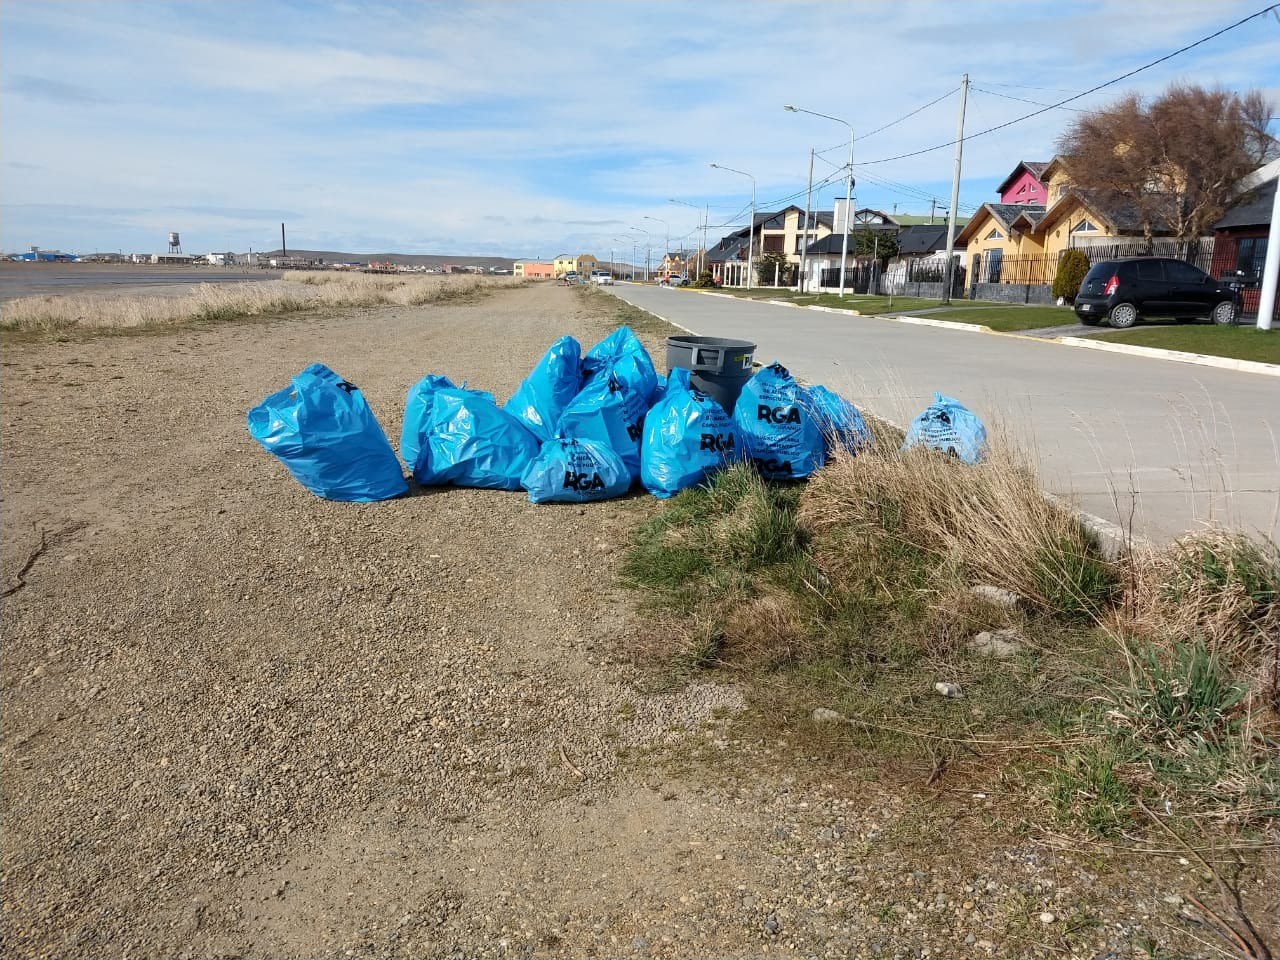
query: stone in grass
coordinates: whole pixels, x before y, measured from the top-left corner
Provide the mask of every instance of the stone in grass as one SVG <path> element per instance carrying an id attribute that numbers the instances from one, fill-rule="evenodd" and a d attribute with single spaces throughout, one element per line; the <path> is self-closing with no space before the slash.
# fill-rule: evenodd
<path id="1" fill-rule="evenodd" d="M 941 695 L 948 698 L 963 698 L 963 693 L 959 685 L 947 682 L 935 682 L 934 687 L 935 691 Z"/>
<path id="2" fill-rule="evenodd" d="M 823 707 L 819 707 L 814 710 L 812 714 L 812 721 L 820 723 L 831 723 L 843 721 L 845 718 L 839 712 Z"/>
<path id="3" fill-rule="evenodd" d="M 1005 628 L 994 631 L 983 631 L 975 635 L 967 644 L 969 650 L 977 655 L 999 659 L 1006 659 L 1015 655 L 1022 651 L 1023 647 L 1020 634 L 1012 628 Z"/>
<path id="4" fill-rule="evenodd" d="M 981 599 L 1003 608 L 1014 609 L 1025 600 L 1022 596 L 1010 590 L 989 584 L 979 584 L 971 587 L 970 592 Z"/>

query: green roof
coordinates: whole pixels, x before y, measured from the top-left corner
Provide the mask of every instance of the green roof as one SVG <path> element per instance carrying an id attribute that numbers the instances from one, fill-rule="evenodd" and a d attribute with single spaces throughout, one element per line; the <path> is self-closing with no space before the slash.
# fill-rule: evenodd
<path id="1" fill-rule="evenodd" d="M 892 219 L 902 226 L 925 225 L 931 224 L 940 225 L 946 224 L 947 218 L 944 214 L 939 214 L 932 218 L 927 215 L 889 214 Z M 968 223 L 970 217 L 958 216 L 956 220 L 957 225 L 962 226 Z"/>

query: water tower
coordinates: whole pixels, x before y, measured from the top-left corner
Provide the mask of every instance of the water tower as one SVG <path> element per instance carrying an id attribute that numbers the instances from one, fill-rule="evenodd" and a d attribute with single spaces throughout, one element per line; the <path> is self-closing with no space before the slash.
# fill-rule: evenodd
<path id="1" fill-rule="evenodd" d="M 181 248 L 180 237 L 178 232 L 170 232 L 168 235 L 168 252 L 171 254 L 181 254 Z"/>

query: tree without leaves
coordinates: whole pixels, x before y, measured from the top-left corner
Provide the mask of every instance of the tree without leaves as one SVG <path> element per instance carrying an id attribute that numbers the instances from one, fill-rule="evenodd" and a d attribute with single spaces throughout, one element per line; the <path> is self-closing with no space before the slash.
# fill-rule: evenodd
<path id="1" fill-rule="evenodd" d="M 1169 232 L 1182 241 L 1203 236 L 1240 194 L 1239 180 L 1275 156 L 1277 144 L 1265 131 L 1273 109 L 1262 93 L 1254 90 L 1242 96 L 1232 92 L 1177 84 L 1149 103 L 1131 93 L 1110 107 L 1082 114 L 1059 139 L 1058 150 L 1066 162 L 1073 185 L 1103 207 L 1103 212 L 1131 209 L 1149 242 L 1155 232 Z"/>

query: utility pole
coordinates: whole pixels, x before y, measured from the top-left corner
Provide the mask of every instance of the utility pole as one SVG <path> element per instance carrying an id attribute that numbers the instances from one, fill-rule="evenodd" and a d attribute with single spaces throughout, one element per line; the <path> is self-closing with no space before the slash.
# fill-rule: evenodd
<path id="1" fill-rule="evenodd" d="M 285 225 L 282 221 L 281 226 L 281 238 L 282 258 L 287 256 L 287 248 L 285 236 Z"/>
<path id="2" fill-rule="evenodd" d="M 798 292 L 803 294 L 806 277 L 806 266 L 812 184 L 815 151 L 811 147 L 808 182 L 801 247 L 800 275 L 798 279 Z"/>
<path id="3" fill-rule="evenodd" d="M 1278 178 L 1270 225 L 1267 250 L 1264 261 L 1258 318 L 1256 324 L 1257 328 L 1263 330 L 1272 330 L 1275 303 L 1277 298 L 1278 281 L 1280 281 L 1280 178 Z"/>
<path id="4" fill-rule="evenodd" d="M 953 260 L 956 231 L 956 220 L 962 163 L 964 123 L 969 78 L 967 72 L 962 78 L 952 189 L 948 219 L 945 279 L 942 303 L 950 304 L 954 267 Z"/>

